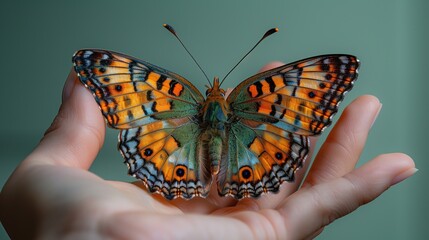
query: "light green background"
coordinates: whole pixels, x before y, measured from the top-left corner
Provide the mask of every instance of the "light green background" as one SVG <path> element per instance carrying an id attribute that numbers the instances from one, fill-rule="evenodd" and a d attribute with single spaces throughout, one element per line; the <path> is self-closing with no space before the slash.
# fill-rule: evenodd
<path id="1" fill-rule="evenodd" d="M 330 53 L 348 53 L 357 55 L 361 61 L 360 77 L 354 89 L 347 97 L 341 108 L 359 95 L 370 94 L 378 96 L 383 104 L 383 108 L 372 130 L 360 164 L 382 153 L 399 151 L 407 153 L 414 158 L 420 171 L 410 179 L 394 187 L 373 202 L 327 227 L 319 239 L 428 239 L 429 192 L 428 161 L 424 151 L 428 129 L 428 85 L 429 2 L 422 0 L 346 1 L 342 0 L 314 1 L 235 1 L 229 0 L 201 1 L 2 1 L 0 5 L 0 80 L 0 94 L 2 110 L 0 114 L 0 182 L 2 186 L 15 167 L 35 146 L 54 117 L 60 104 L 62 86 L 71 67 L 71 55 L 80 48 L 103 48 L 126 53 L 145 60 L 185 76 L 203 90 L 206 83 L 202 75 L 174 38 L 160 25 L 167 23 L 172 24 L 211 78 L 216 75 L 222 77 L 268 28 L 279 27 L 280 31 L 268 39 L 249 56 L 229 78 L 225 86 L 232 87 L 254 73 L 267 62 L 274 60 L 288 62 L 315 55 Z M 104 147 L 91 170 L 108 179 L 132 180 L 126 173 L 126 167 L 116 149 L 116 131 L 109 129 Z M 0 228 L 0 239 L 7 238 L 5 231 Z"/>

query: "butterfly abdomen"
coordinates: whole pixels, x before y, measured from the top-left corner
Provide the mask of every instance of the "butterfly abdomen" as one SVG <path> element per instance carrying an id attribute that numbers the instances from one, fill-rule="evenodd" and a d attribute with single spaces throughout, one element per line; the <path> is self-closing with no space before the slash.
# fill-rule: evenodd
<path id="1" fill-rule="evenodd" d="M 207 167 L 211 166 L 210 167 L 210 171 L 212 175 L 218 174 L 219 170 L 219 165 L 223 148 L 225 136 L 225 126 L 227 118 L 219 113 L 221 112 L 216 103 L 212 103 L 207 109 L 208 114 L 205 115 L 202 126 L 203 130 L 200 136 L 200 141 L 205 151 L 206 156 L 202 156 L 201 160 L 205 161 Z"/>
<path id="2" fill-rule="evenodd" d="M 214 175 L 218 174 L 219 170 L 219 164 L 221 156 L 223 143 L 223 139 L 217 133 L 216 135 L 212 135 L 212 136 L 208 142 L 210 166 L 212 175 Z"/>

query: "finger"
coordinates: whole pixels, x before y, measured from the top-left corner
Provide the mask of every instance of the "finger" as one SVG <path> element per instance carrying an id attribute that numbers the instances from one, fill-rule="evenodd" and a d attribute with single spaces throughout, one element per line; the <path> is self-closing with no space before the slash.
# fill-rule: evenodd
<path id="1" fill-rule="evenodd" d="M 27 159 L 27 162 L 34 164 L 53 164 L 88 169 L 95 158 L 104 141 L 105 126 L 103 118 L 97 105 L 90 93 L 79 81 L 73 69 L 67 79 L 63 92 L 63 102 L 57 115 L 52 124 L 46 132 L 45 135 L 37 147 Z"/>
<path id="2" fill-rule="evenodd" d="M 237 203 L 237 207 L 241 207 L 247 209 L 257 210 L 259 209 L 274 208 L 288 196 L 296 191 L 300 185 L 304 177 L 309 165 L 309 161 L 311 160 L 311 155 L 312 149 L 310 149 L 310 152 L 307 158 L 302 167 L 295 172 L 295 178 L 293 182 L 284 182 L 281 186 L 279 192 L 275 194 L 271 193 L 265 194 L 257 199 L 246 198 Z M 268 70 L 284 65 L 284 63 L 277 61 L 268 64 L 261 68 L 259 72 L 267 71 Z M 310 138 L 310 146 L 314 146 L 316 142 L 316 138 Z"/>
<path id="3" fill-rule="evenodd" d="M 267 71 L 280 66 L 283 66 L 285 63 L 278 61 L 274 61 L 272 62 L 271 62 L 263 66 L 259 71 L 260 72 L 262 72 Z"/>
<path id="4" fill-rule="evenodd" d="M 284 219 L 289 234 L 292 234 L 291 239 L 304 239 L 335 220 L 352 212 L 360 206 L 372 201 L 391 186 L 409 177 L 414 174 L 416 170 L 412 159 L 406 155 L 398 153 L 394 153 L 379 156 L 343 177 L 311 187 L 304 188 L 295 194 L 286 199 L 279 210 Z M 301 231 L 292 231 L 297 229 Z"/>
<path id="5" fill-rule="evenodd" d="M 377 98 L 372 96 L 362 96 L 353 101 L 345 110 L 325 141 L 315 159 L 311 169 L 306 179 L 304 184 L 315 185 L 344 175 L 354 169 L 355 166 L 359 159 L 365 145 L 369 131 L 380 110 L 381 105 Z"/>
<path id="6" fill-rule="evenodd" d="M 322 233 L 324 229 L 324 228 L 324 227 L 317 230 L 311 234 L 307 237 L 305 238 L 310 240 L 314 239 Z"/>

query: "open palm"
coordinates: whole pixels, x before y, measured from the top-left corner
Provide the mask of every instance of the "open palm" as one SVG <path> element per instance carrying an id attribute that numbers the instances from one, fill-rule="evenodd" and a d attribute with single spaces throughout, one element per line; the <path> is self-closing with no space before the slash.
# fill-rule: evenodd
<path id="1" fill-rule="evenodd" d="M 218 197 L 215 185 L 208 198 L 180 199 L 169 201 L 159 195 L 146 192 L 141 182 L 129 183 L 105 180 L 88 171 L 104 141 L 105 123 L 91 95 L 78 81 L 72 72 L 65 86 L 62 106 L 57 117 L 36 149 L 22 162 L 9 179 L 0 196 L 0 219 L 12 239 L 172 239 L 190 238 L 201 239 L 302 239 L 316 237 L 330 222 L 353 211 L 361 205 L 373 200 L 392 185 L 405 179 L 415 172 L 414 163 L 408 156 L 398 153 L 380 155 L 356 170 L 355 167 L 366 141 L 366 137 L 381 106 L 378 100 L 371 96 L 359 97 L 347 107 L 315 158 L 312 168 L 304 180 L 305 167 L 298 172 L 295 183 L 283 183 L 279 193 L 264 195 L 257 199 L 240 200 Z"/>

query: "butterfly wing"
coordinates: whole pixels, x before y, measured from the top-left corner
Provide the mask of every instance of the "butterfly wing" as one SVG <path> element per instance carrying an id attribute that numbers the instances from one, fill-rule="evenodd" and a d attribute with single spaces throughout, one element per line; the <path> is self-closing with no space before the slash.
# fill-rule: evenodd
<path id="1" fill-rule="evenodd" d="M 282 181 L 293 181 L 295 172 L 302 164 L 308 153 L 309 145 L 308 136 L 320 134 L 331 122 L 332 116 L 338 111 L 338 105 L 343 98 L 344 94 L 351 89 L 356 78 L 359 62 L 353 55 L 323 55 L 302 60 L 260 73 L 244 81 L 235 88 L 227 100 L 230 105 L 234 120 L 229 131 L 229 149 L 224 153 L 222 170 L 218 178 L 219 185 L 218 190 L 221 195 L 229 195 L 239 198 L 250 196 L 255 198 L 264 192 L 277 192 Z"/>
<path id="2" fill-rule="evenodd" d="M 211 180 L 210 176 L 198 160 L 197 151 L 199 150 L 197 141 L 200 131 L 196 118 L 204 98 L 192 84 L 181 76 L 146 62 L 122 54 L 104 50 L 86 49 L 76 52 L 73 58 L 75 69 L 81 81 L 93 94 L 108 125 L 113 128 L 121 129 L 119 137 L 119 148 L 129 168 L 129 173 L 142 180 L 151 192 L 158 192 L 170 199 L 180 196 L 186 198 L 207 195 Z"/>

